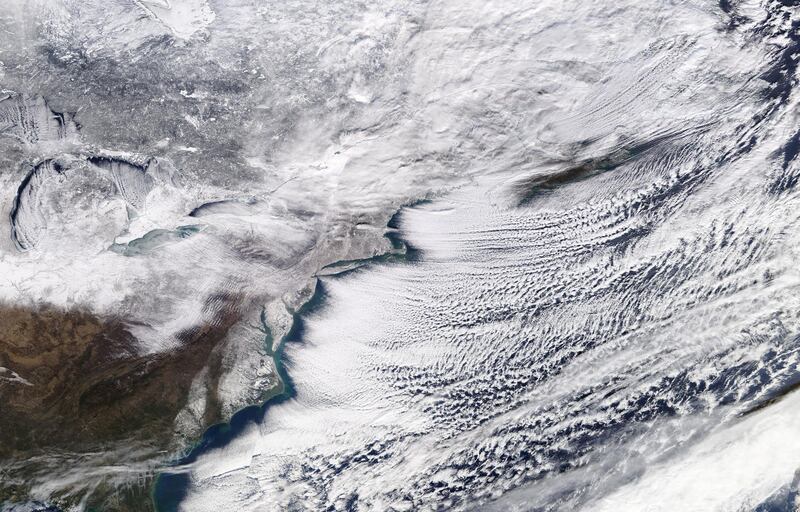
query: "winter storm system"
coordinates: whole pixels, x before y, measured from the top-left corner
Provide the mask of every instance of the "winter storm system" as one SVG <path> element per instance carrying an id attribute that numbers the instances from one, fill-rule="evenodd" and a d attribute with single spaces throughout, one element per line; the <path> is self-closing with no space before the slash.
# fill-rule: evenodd
<path id="1" fill-rule="evenodd" d="M 521 512 L 793 512 L 800 507 L 800 1 L 788 0 L 0 0 L 0 512 L 514 511 Z"/>

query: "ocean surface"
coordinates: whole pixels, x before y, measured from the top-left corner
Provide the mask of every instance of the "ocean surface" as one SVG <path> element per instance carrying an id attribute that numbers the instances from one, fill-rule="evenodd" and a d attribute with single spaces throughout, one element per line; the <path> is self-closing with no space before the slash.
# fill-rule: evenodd
<path id="1" fill-rule="evenodd" d="M 44 112 L 40 138 L 16 131 L 16 160 L 58 154 L 5 181 L 11 231 L 0 264 L 0 299 L 16 303 L 80 304 L 98 315 L 125 318 L 138 345 L 125 354 L 138 357 L 180 353 L 185 330 L 215 322 L 235 296 L 237 317 L 191 382 L 173 429 L 192 441 L 190 449 L 134 459 L 64 454 L 66 465 L 38 470 L 27 494 L 43 503 L 63 495 L 79 503 L 96 488 L 124 488 L 133 475 L 157 473 L 151 496 L 158 512 L 283 511 L 413 511 L 772 512 L 800 510 L 800 147 L 800 4 L 789 0 L 573 1 L 406 0 L 375 3 L 294 1 L 269 7 L 242 0 L 137 1 L 102 4 L 46 1 L 53 53 L 46 59 L 63 72 L 43 89 L 70 106 L 81 94 L 65 77 L 84 79 L 106 68 L 74 64 L 66 41 L 111 65 L 113 77 L 146 77 L 130 95 L 115 91 L 54 124 L 54 110 L 39 96 L 8 95 L 0 104 Z M 29 85 L 39 71 L 8 67 L 16 88 Z M 108 120 L 141 111 L 142 133 Z M 26 374 L 2 373 L 0 378 L 22 387 Z M 213 406 L 225 421 L 204 430 Z M 208 67 L 209 79 L 184 78 Z"/>
<path id="2" fill-rule="evenodd" d="M 581 7 L 562 3 L 538 9 L 501 4 L 475 8 L 476 33 L 537 66 L 598 75 L 579 92 L 559 83 L 560 102 L 574 101 L 569 115 L 550 116 L 547 110 L 527 120 L 537 135 L 516 140 L 519 161 L 427 202 L 404 208 L 395 220 L 401 237 L 416 251 L 413 260 L 371 264 L 340 276 L 320 278 L 324 299 L 302 318 L 303 331 L 283 348 L 282 359 L 292 390 L 219 444 L 210 445 L 180 469 L 186 485 L 178 510 L 589 510 L 594 511 L 795 510 L 800 459 L 798 400 L 800 327 L 798 258 L 797 121 L 794 92 L 798 34 L 797 10 L 790 2 L 691 3 Z M 465 5 L 437 4 L 442 31 L 464 17 Z M 600 41 L 619 51 L 614 64 L 591 57 Z"/>

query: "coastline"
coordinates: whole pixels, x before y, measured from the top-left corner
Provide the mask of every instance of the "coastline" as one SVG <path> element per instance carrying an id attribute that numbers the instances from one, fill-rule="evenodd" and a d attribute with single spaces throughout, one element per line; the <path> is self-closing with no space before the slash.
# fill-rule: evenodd
<path id="1" fill-rule="evenodd" d="M 291 313 L 293 321 L 287 333 L 274 345 L 271 330 L 267 329 L 264 342 L 266 346 L 276 348 L 271 353 L 280 384 L 268 391 L 260 403 L 247 406 L 235 412 L 228 420 L 212 425 L 205 429 L 200 439 L 166 468 L 158 473 L 150 486 L 149 495 L 154 512 L 177 512 L 180 504 L 186 496 L 190 484 L 188 472 L 181 470 L 170 472 L 169 468 L 179 468 L 190 464 L 207 451 L 225 446 L 252 423 L 262 421 L 268 407 L 292 398 L 295 392 L 291 378 L 283 365 L 283 350 L 287 343 L 300 343 L 305 327 L 305 318 L 321 308 L 327 298 L 323 279 L 341 277 L 371 265 L 401 261 L 406 262 L 419 261 L 421 252 L 403 239 L 399 229 L 399 220 L 405 208 L 416 206 L 430 201 L 423 199 L 400 207 L 391 217 L 386 226 L 387 230 L 383 235 L 390 241 L 393 250 L 363 259 L 337 261 L 321 268 L 313 277 L 316 281 L 313 293 L 301 306 Z"/>

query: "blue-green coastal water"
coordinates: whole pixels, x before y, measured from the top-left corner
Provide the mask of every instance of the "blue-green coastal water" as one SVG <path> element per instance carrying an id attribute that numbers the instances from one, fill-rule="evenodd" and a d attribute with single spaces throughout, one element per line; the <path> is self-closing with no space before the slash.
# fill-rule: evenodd
<path id="1" fill-rule="evenodd" d="M 186 455 L 175 461 L 173 467 L 179 467 L 193 463 L 201 454 L 225 446 L 239 435 L 253 422 L 259 422 L 263 419 L 266 409 L 272 405 L 290 399 L 294 392 L 291 379 L 282 362 L 281 357 L 285 343 L 299 343 L 302 337 L 303 325 L 303 316 L 311 313 L 323 304 L 325 296 L 324 285 L 318 280 L 313 296 L 294 315 L 293 325 L 290 331 L 279 344 L 273 356 L 274 363 L 280 379 L 280 383 L 265 400 L 263 404 L 246 407 L 234 413 L 229 422 L 216 424 L 207 429 L 200 440 Z M 157 512 L 176 512 L 190 485 L 189 475 L 179 470 L 175 471 L 166 470 L 157 477 L 152 493 L 153 504 Z M 271 335 L 264 341 L 269 347 L 272 343 Z"/>
<path id="2" fill-rule="evenodd" d="M 176 470 L 166 470 L 159 474 L 152 489 L 152 499 L 156 512 L 177 512 L 181 502 L 185 497 L 190 484 L 190 478 L 187 472 L 181 471 L 181 467 L 192 464 L 199 456 L 212 450 L 226 446 L 246 429 L 250 424 L 262 422 L 267 408 L 293 398 L 295 392 L 291 378 L 283 363 L 284 349 L 287 343 L 302 343 L 304 328 L 304 317 L 312 314 L 323 306 L 327 296 L 323 281 L 318 279 L 312 297 L 293 314 L 293 321 L 291 329 L 279 343 L 273 355 L 274 364 L 280 379 L 280 385 L 272 390 L 262 404 L 249 406 L 234 413 L 229 422 L 219 423 L 208 428 L 200 440 L 185 454 L 170 465 Z M 368 259 L 338 262 L 327 267 L 331 269 L 342 269 L 327 276 L 326 279 L 333 279 L 357 271 L 365 266 L 394 261 L 414 261 L 420 258 L 420 252 L 403 239 L 399 231 L 399 220 L 402 214 L 402 210 L 392 216 L 387 225 L 388 231 L 385 236 L 391 243 L 393 250 Z M 264 346 L 273 347 L 273 338 L 268 331 Z M 423 204 L 428 201 L 421 201 L 413 204 Z"/>

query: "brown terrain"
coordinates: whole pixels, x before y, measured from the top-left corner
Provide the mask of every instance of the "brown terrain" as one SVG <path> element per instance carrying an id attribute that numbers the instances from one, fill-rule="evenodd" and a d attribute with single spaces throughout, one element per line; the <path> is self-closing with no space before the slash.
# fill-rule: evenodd
<path id="1" fill-rule="evenodd" d="M 117 442 L 139 441 L 154 450 L 176 449 L 174 419 L 186 402 L 192 381 L 201 369 L 208 366 L 207 389 L 214 390 L 219 373 L 219 346 L 230 328 L 240 317 L 238 299 L 227 296 L 211 298 L 206 304 L 224 305 L 217 313 L 215 321 L 183 332 L 179 336 L 182 342 L 180 350 L 143 356 L 136 355 L 137 340 L 130 334 L 124 319 L 99 317 L 82 310 L 61 310 L 47 306 L 32 308 L 4 305 L 0 314 L 0 366 L 5 368 L 0 380 L 0 469 L 3 461 L 35 461 L 37 457 L 54 453 L 87 453 L 109 449 Z M 0 470 L 0 498 L 22 496 L 26 490 L 18 487 L 22 475 L 4 475 Z M 210 390 L 204 419 L 206 426 L 220 420 L 220 409 L 214 393 Z M 24 464 L 15 466 L 18 472 L 27 470 Z M 36 462 L 32 462 L 29 469 L 35 471 Z"/>

